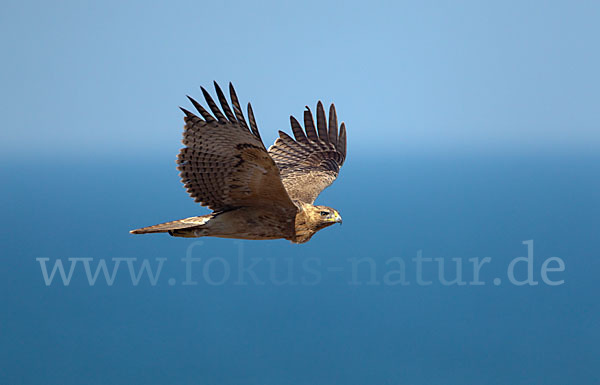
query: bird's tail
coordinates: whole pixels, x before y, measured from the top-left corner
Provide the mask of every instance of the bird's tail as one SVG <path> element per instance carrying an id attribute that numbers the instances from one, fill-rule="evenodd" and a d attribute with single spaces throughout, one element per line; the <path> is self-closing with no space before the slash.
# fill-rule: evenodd
<path id="1" fill-rule="evenodd" d="M 172 221 L 151 226 L 141 228 L 129 231 L 132 234 L 162 233 L 167 232 L 172 233 L 173 231 L 178 230 L 201 226 L 207 223 L 211 219 L 213 215 L 209 214 L 203 216 L 191 217 L 180 220 Z"/>

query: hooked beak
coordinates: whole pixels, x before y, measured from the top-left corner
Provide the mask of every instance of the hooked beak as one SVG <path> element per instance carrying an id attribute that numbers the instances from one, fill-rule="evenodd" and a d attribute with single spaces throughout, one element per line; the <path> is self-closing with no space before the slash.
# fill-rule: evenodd
<path id="1" fill-rule="evenodd" d="M 342 218 L 336 210 L 334 218 L 335 223 L 339 223 L 342 224 Z"/>

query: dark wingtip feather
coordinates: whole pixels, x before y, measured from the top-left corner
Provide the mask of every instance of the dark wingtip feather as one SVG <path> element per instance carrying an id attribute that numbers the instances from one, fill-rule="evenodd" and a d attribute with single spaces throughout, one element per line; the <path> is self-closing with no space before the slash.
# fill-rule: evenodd
<path id="1" fill-rule="evenodd" d="M 257 138 L 258 137 L 262 142 L 255 119 L 252 107 L 250 103 L 249 102 L 247 108 L 251 130 Z"/>
<path id="2" fill-rule="evenodd" d="M 304 119 L 305 129 L 307 136 L 308 139 L 315 142 L 318 142 L 318 137 L 316 133 L 313 117 L 312 113 L 309 107 L 305 106 L 306 110 L 304 112 Z"/>
<path id="3" fill-rule="evenodd" d="M 338 127 L 337 116 L 334 104 L 333 103 L 330 105 L 329 114 L 329 141 L 335 146 L 337 145 L 338 137 Z"/>
<path id="4" fill-rule="evenodd" d="M 324 108 L 322 102 L 319 100 L 317 104 L 317 125 L 318 135 L 321 140 L 326 143 L 329 143 L 329 138 Z"/>
<path id="5" fill-rule="evenodd" d="M 208 91 L 203 87 L 201 85 L 201 90 L 206 101 L 217 120 L 222 122 L 226 120 L 225 117 L 218 107 Z"/>
<path id="6" fill-rule="evenodd" d="M 196 115 L 182 107 L 179 107 L 179 108 L 186 116 L 186 117 L 190 118 Z"/>
<path id="7" fill-rule="evenodd" d="M 294 116 L 290 116 L 290 122 L 293 134 L 297 142 L 308 143 L 308 140 L 300 124 Z"/>
<path id="8" fill-rule="evenodd" d="M 203 108 L 196 100 L 189 96 L 187 96 L 188 100 L 193 104 L 196 109 L 208 123 L 209 122 L 215 121 L 214 117 Z"/>
<path id="9" fill-rule="evenodd" d="M 248 126 L 245 120 L 244 116 L 242 112 L 240 103 L 232 83 L 230 81 L 229 84 L 229 90 L 234 112 L 237 120 L 243 127 L 249 130 Z"/>
<path id="10" fill-rule="evenodd" d="M 200 88 L 206 100 L 206 98 L 212 99 L 208 91 L 202 86 L 200 86 Z"/>
<path id="11" fill-rule="evenodd" d="M 238 121 L 237 120 L 234 115 L 222 90 L 216 81 L 214 81 L 214 86 L 217 93 L 218 98 L 222 108 L 229 121 L 234 122 Z"/>
<path id="12" fill-rule="evenodd" d="M 294 142 L 294 139 L 290 137 L 287 133 L 281 130 L 278 130 L 279 137 Z"/>
<path id="13" fill-rule="evenodd" d="M 345 160 L 346 157 L 346 131 L 345 124 L 346 123 L 342 122 L 340 128 L 338 143 L 337 147 L 341 154 L 342 154 Z"/>
<path id="14" fill-rule="evenodd" d="M 233 85 L 230 81 L 228 85 L 229 89 L 230 96 L 233 102 L 234 99 L 238 101 L 237 94 Z"/>

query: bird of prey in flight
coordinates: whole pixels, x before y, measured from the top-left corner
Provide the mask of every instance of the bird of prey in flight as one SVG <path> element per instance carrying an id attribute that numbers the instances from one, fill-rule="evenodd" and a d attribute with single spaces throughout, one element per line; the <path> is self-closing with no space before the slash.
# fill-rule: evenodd
<path id="1" fill-rule="evenodd" d="M 343 121 L 339 128 L 334 104 L 330 106 L 328 120 L 322 102 L 318 102 L 316 110 L 316 126 L 309 107 L 304 112 L 304 129 L 294 117 L 290 117 L 292 131 L 296 139 L 279 130 L 279 137 L 268 150 L 263 145 L 250 103 L 247 108 L 248 122 L 244 116 L 234 89 L 230 82 L 229 89 L 232 109 L 220 87 L 214 82 L 221 110 L 206 90 L 202 88 L 203 95 L 212 114 L 193 99 L 188 97 L 200 116 L 182 108 L 185 123 L 183 137 L 184 148 L 180 150 L 177 162 L 183 184 L 192 198 L 214 211 L 207 215 L 191 217 L 133 230 L 132 234 L 165 233 L 180 237 L 201 237 L 206 236 L 258 240 L 263 240 L 284 238 L 294 243 L 305 243 L 318 231 L 333 224 L 343 222 L 340 214 L 333 208 L 313 204 L 318 195 L 335 180 L 346 158 L 346 130 Z"/>

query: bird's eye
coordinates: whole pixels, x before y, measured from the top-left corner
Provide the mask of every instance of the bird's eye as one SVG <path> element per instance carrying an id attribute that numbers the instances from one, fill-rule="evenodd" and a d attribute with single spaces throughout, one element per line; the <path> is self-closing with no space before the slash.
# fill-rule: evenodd
<path id="1" fill-rule="evenodd" d="M 325 216 L 329 215 L 329 212 L 325 211 L 321 211 L 320 214 L 321 216 Z"/>

